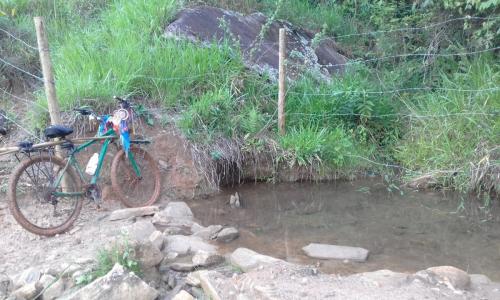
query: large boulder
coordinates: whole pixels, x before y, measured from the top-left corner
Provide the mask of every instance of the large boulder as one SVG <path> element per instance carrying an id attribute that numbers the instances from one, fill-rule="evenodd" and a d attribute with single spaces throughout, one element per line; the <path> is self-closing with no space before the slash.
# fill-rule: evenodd
<path id="1" fill-rule="evenodd" d="M 135 274 L 126 270 L 123 266 L 116 263 L 112 270 L 102 277 L 97 279 L 90 284 L 63 298 L 69 300 L 75 300 L 79 299 L 86 300 L 98 299 L 103 300 L 130 300 L 135 299 L 152 300 L 158 298 L 159 293 L 143 281 Z"/>
<path id="2" fill-rule="evenodd" d="M 302 70 L 315 71 L 323 77 L 328 78 L 333 74 L 342 72 L 347 61 L 346 57 L 340 53 L 340 49 L 332 39 L 322 38 L 317 44 L 314 40 L 315 34 L 297 27 L 287 22 L 276 20 L 272 21 L 267 28 L 268 19 L 263 13 L 255 13 L 245 16 L 235 12 L 208 6 L 200 6 L 180 11 L 171 23 L 165 28 L 165 37 L 181 38 L 210 45 L 214 40 L 220 42 L 225 39 L 238 44 L 242 52 L 244 62 L 246 66 L 262 74 L 268 74 L 272 79 L 276 79 L 278 74 L 279 28 L 286 28 L 287 44 L 286 48 L 288 55 L 287 71 L 290 78 L 296 77 Z M 266 28 L 265 32 L 261 33 Z"/>
<path id="3" fill-rule="evenodd" d="M 357 247 L 341 246 L 324 244 L 312 243 L 302 248 L 306 255 L 313 258 L 324 259 L 331 259 L 348 260 L 361 262 L 365 262 L 370 252 L 366 249 Z"/>

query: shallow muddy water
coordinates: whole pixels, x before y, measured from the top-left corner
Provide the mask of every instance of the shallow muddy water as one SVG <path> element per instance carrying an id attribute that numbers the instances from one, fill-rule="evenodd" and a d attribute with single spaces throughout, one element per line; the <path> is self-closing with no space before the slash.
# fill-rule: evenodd
<path id="1" fill-rule="evenodd" d="M 405 272 L 413 272 L 433 266 L 452 265 L 463 269 L 470 273 L 482 273 L 496 281 L 500 281 L 500 209 L 497 201 L 493 201 L 488 209 L 470 201 L 462 201 L 459 195 L 445 195 L 441 193 L 419 193 L 405 190 L 402 196 L 399 190 L 390 192 L 379 179 L 361 181 L 314 184 L 308 183 L 278 184 L 247 184 L 228 189 L 206 199 L 199 199 L 189 203 L 195 215 L 204 225 L 225 224 L 240 228 L 240 238 L 224 246 L 222 250 L 227 252 L 239 247 L 246 247 L 262 253 L 297 263 L 318 264 L 323 272 L 345 274 L 383 269 Z M 363 247 L 370 250 L 368 262 L 360 263 L 311 259 L 304 255 L 301 248 L 312 242 Z M 230 194 L 238 191 L 243 208 L 231 209 L 228 205 Z"/>

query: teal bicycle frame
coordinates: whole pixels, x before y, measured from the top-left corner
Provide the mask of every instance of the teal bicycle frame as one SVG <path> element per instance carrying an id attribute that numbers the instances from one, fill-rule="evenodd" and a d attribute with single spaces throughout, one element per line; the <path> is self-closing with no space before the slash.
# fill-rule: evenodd
<path id="1" fill-rule="evenodd" d="M 113 141 L 118 138 L 114 130 L 110 128 L 104 135 L 97 137 L 89 138 L 89 140 L 73 149 L 69 155 L 67 163 L 61 173 L 55 181 L 54 188 L 58 187 L 61 183 L 66 170 L 71 166 L 75 168 L 83 183 L 86 182 L 84 173 L 77 160 L 75 159 L 75 155 L 92 145 L 100 141 L 104 140 L 100 150 L 97 167 L 95 172 L 90 181 L 90 185 L 95 185 L 100 178 L 100 174 L 109 145 Z M 132 151 L 129 151 L 128 158 L 137 177 L 142 178 L 141 173 L 135 159 Z M 86 191 L 84 190 L 80 192 L 54 192 L 54 195 L 58 197 L 76 197 L 85 195 Z"/>

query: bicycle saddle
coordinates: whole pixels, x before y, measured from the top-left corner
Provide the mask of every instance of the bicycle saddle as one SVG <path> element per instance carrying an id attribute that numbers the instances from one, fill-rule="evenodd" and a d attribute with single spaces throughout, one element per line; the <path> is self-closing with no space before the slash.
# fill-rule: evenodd
<path id="1" fill-rule="evenodd" d="M 54 125 L 47 127 L 44 131 L 45 138 L 46 137 L 50 139 L 55 138 L 63 138 L 72 133 L 73 133 L 73 129 L 62 125 Z"/>

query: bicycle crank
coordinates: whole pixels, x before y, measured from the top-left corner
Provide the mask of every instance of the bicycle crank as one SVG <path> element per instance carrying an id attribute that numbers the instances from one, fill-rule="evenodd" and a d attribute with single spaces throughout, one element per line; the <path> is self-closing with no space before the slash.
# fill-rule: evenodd
<path id="1" fill-rule="evenodd" d="M 87 186 L 86 193 L 86 197 L 93 201 L 97 206 L 99 209 L 102 201 L 102 193 L 100 187 L 96 184 L 89 184 L 91 185 Z"/>

